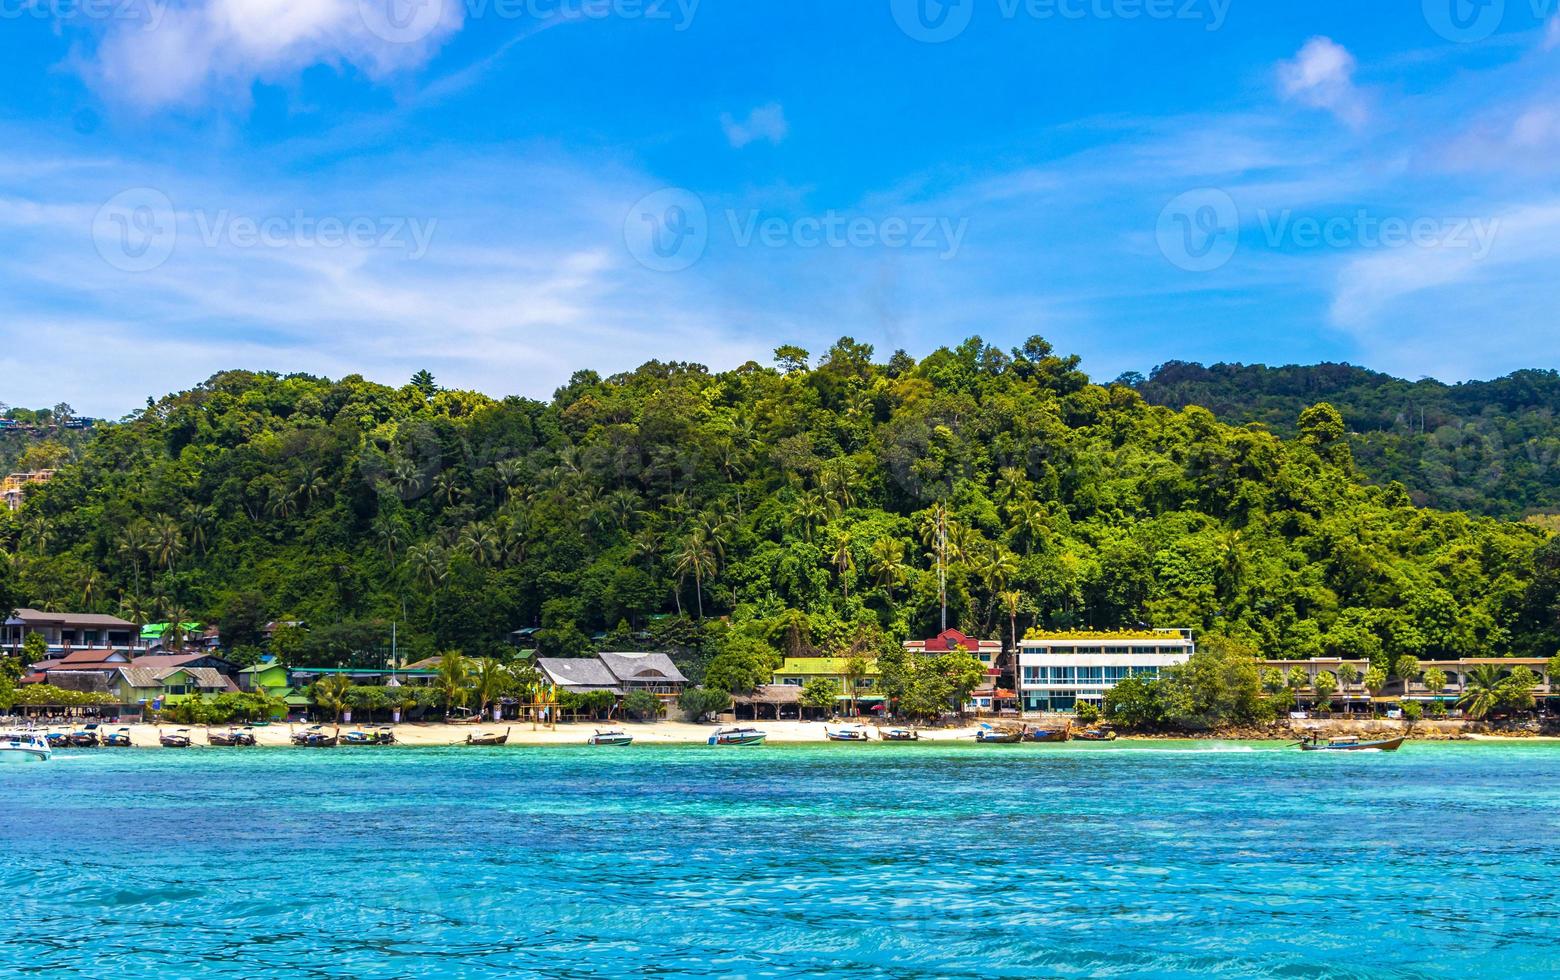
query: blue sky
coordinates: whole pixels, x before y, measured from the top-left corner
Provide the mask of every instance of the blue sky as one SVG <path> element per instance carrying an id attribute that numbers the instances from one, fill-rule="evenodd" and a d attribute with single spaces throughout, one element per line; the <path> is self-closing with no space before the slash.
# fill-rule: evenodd
<path id="1" fill-rule="evenodd" d="M 1551 0 L 1394 0 L 1277 5 L 1246 0 L 667 0 L 0 0 L 0 400 L 27 406 L 69 400 L 80 412 L 113 416 L 228 367 L 362 375 L 396 384 L 424 366 L 448 385 L 545 397 L 575 369 L 621 370 L 655 356 L 729 367 L 793 342 L 819 352 L 840 335 L 918 354 L 975 333 L 1007 346 L 1040 332 L 1102 379 L 1169 360 L 1351 361 L 1400 374 L 1458 380 L 1556 364 L 1560 273 L 1560 23 Z"/>

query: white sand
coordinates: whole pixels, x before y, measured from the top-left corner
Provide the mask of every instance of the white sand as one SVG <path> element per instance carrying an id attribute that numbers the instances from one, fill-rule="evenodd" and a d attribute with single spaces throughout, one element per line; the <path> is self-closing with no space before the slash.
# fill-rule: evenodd
<path id="1" fill-rule="evenodd" d="M 340 727 L 341 734 L 356 730 L 373 731 L 386 726 L 392 730 L 399 744 L 411 746 L 442 746 L 463 744 L 468 736 L 509 733 L 509 745 L 582 745 L 595 731 L 619 728 L 633 736 L 636 744 L 703 744 L 720 725 L 700 725 L 665 721 L 652 724 L 560 724 L 554 729 L 521 721 L 471 725 L 408 723 L 384 726 L 343 723 Z M 765 721 L 740 724 L 765 731 L 772 743 L 814 743 L 827 741 L 824 729 L 841 727 L 823 722 Z M 253 729 L 260 745 L 291 746 L 290 735 L 308 726 L 275 723 Z M 166 724 L 160 726 L 139 724 L 128 726 L 134 747 L 159 747 L 159 733 L 172 734 L 185 726 Z M 973 738 L 976 728 L 921 730 L 922 739 L 941 741 Z M 203 748 L 207 741 L 207 728 L 193 725 L 188 731 L 195 745 Z M 211 731 L 226 732 L 229 726 L 212 726 Z M 55 726 L 53 731 L 69 731 L 75 728 Z M 121 726 L 107 725 L 104 730 L 115 731 Z M 335 731 L 336 725 L 326 725 L 327 732 Z"/>

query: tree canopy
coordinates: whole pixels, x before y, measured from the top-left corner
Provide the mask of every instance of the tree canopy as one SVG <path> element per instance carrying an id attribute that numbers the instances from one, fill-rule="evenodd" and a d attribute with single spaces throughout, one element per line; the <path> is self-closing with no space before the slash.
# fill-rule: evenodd
<path id="1" fill-rule="evenodd" d="M 763 680 L 774 655 L 845 655 L 863 640 L 875 651 L 936 633 L 942 618 L 937 553 L 944 555 L 948 624 L 991 638 L 1020 630 L 1172 625 L 1219 633 L 1276 657 L 1365 656 L 1388 671 L 1398 658 L 1560 651 L 1560 545 L 1541 527 L 1417 507 L 1402 486 L 1365 480 L 1373 452 L 1344 407 L 1294 405 L 1287 440 L 1264 425 L 1226 425 L 1205 407 L 1156 407 L 1128 385 L 1096 385 L 1040 337 L 1007 352 L 974 338 L 916 361 L 901 352 L 878 364 L 871 347 L 845 338 L 815 360 L 802 349 L 781 349 L 774 367 L 751 363 L 720 373 L 692 363 L 656 362 L 607 378 L 581 370 L 547 402 L 441 389 L 425 374 L 397 389 L 362 379 L 231 371 L 150 404 L 119 424 L 98 427 L 17 515 L 0 513 L 0 543 L 19 604 L 110 612 L 145 623 L 176 609 L 255 638 L 267 620 L 304 622 L 297 636 L 272 640 L 310 657 L 380 652 L 394 620 L 403 655 L 504 656 L 509 631 L 534 625 L 543 655 L 576 655 L 615 641 L 671 650 L 694 678 L 737 693 Z"/>

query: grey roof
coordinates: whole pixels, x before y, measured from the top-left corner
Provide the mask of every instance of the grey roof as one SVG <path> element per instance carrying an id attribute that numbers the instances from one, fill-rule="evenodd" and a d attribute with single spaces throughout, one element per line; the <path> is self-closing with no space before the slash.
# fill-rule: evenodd
<path id="1" fill-rule="evenodd" d="M 142 667 L 128 666 L 119 668 L 119 672 L 129 685 L 134 688 L 145 689 L 157 688 L 161 686 L 157 670 L 149 667 Z"/>
<path id="2" fill-rule="evenodd" d="M 618 680 L 601 660 L 594 658 L 582 659 L 538 658 L 537 665 L 551 683 L 564 688 L 584 690 L 597 689 L 622 693 L 618 688 Z"/>
<path id="3" fill-rule="evenodd" d="M 687 679 L 678 669 L 669 656 L 663 653 L 614 653 L 604 652 L 597 655 L 607 668 L 619 681 L 627 683 L 687 683 Z"/>
<path id="4" fill-rule="evenodd" d="M 103 627 L 129 630 L 135 628 L 133 623 L 115 616 L 89 613 L 56 613 L 27 608 L 17 608 L 12 618 L 6 620 L 6 625 L 52 625 L 98 627 Z"/>

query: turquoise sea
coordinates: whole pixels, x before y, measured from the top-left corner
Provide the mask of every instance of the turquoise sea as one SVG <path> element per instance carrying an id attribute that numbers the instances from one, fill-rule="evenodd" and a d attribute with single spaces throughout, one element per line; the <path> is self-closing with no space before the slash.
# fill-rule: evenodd
<path id="1" fill-rule="evenodd" d="M 1560 975 L 1560 744 L 1411 744 L 1400 753 L 1304 754 L 1269 744 L 1122 743 L 1060 746 L 893 745 L 732 748 L 279 749 L 63 751 L 49 764 L 0 767 L 0 831 L 7 927 L 0 931 L 0 976 L 61 978 L 752 977 L 935 978 L 1152 976 L 1440 977 Z"/>

